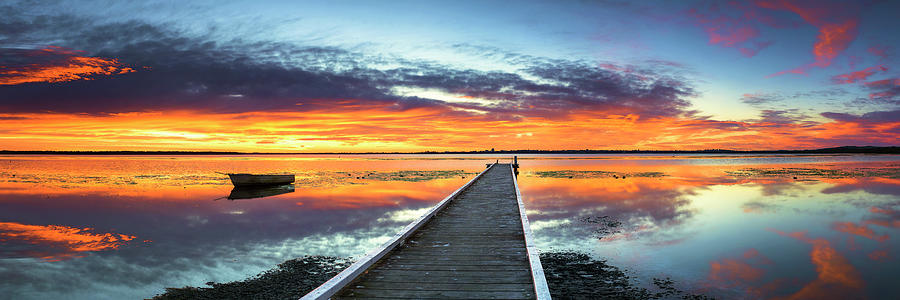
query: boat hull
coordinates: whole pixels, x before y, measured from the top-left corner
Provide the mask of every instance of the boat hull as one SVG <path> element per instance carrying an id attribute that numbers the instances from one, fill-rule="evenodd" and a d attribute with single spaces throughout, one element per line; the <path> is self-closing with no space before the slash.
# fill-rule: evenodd
<path id="1" fill-rule="evenodd" d="M 234 186 L 259 186 L 276 185 L 289 184 L 295 182 L 295 177 L 293 174 L 289 175 L 266 175 L 244 174 L 228 174 Z"/>

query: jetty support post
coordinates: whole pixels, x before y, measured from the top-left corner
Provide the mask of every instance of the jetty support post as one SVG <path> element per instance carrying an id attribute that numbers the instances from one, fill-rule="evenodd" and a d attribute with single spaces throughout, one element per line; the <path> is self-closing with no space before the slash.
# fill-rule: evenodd
<path id="1" fill-rule="evenodd" d="M 514 174 L 517 175 L 519 174 L 518 170 L 519 166 L 517 160 L 517 156 L 514 156 L 513 159 L 512 167 L 514 171 Z"/>

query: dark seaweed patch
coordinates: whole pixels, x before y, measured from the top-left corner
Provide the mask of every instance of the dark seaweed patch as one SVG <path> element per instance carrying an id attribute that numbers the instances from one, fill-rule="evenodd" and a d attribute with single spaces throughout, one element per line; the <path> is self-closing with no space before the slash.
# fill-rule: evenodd
<path id="1" fill-rule="evenodd" d="M 602 239 L 603 237 L 621 232 L 621 228 L 622 222 L 615 219 L 609 216 L 587 216 L 579 218 L 579 221 L 590 224 L 594 225 L 592 232 L 597 239 Z"/>
<path id="2" fill-rule="evenodd" d="M 664 173 L 660 172 L 620 172 L 602 171 L 598 170 L 594 171 L 559 170 L 558 170 L 554 171 L 539 171 L 528 173 L 529 176 L 545 178 L 576 178 L 580 179 L 585 178 L 606 178 L 610 177 L 615 178 L 640 177 L 659 177 L 668 176 Z"/>
<path id="3" fill-rule="evenodd" d="M 737 177 L 784 177 L 801 178 L 805 177 L 810 178 L 829 178 L 833 179 L 842 178 L 875 177 L 896 178 L 900 178 L 900 168 L 859 168 L 837 169 L 811 168 L 746 168 L 734 171 L 724 171 L 729 175 Z"/>
<path id="4" fill-rule="evenodd" d="M 275 269 L 268 270 L 253 277 L 244 280 L 225 283 L 208 282 L 209 287 L 198 287 L 166 288 L 166 292 L 152 298 L 157 300 L 172 299 L 298 299 L 307 293 L 311 291 L 349 266 L 352 263 L 342 258 L 322 256 L 306 256 L 301 258 L 286 261 L 280 264 Z"/>
<path id="5" fill-rule="evenodd" d="M 652 278 L 656 291 L 632 285 L 628 275 L 617 267 L 609 265 L 605 260 L 594 260 L 588 254 L 572 251 L 541 252 L 540 257 L 552 298 L 557 299 L 670 299 L 674 298 L 687 299 L 711 299 L 703 295 L 692 294 L 675 288 L 675 282 L 669 278 L 662 279 L 658 278 Z"/>
<path id="6" fill-rule="evenodd" d="M 462 170 L 443 170 L 415 171 L 407 170 L 405 171 L 381 172 L 365 172 L 361 178 L 367 180 L 390 181 L 408 181 L 413 182 L 441 179 L 463 177 L 476 174 L 471 172 L 466 172 Z"/>

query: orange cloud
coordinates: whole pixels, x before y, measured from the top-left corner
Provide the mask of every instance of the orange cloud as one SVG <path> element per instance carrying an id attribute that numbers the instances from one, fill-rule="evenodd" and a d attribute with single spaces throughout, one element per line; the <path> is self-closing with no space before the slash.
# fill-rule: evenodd
<path id="1" fill-rule="evenodd" d="M 897 141 L 893 132 L 900 122 L 889 121 L 874 123 L 845 118 L 825 123 L 775 123 L 767 121 L 726 121 L 686 119 L 674 117 L 645 118 L 635 115 L 611 115 L 589 112 L 578 112 L 563 120 L 540 117 L 523 117 L 517 120 L 496 120 L 487 115 L 457 113 L 446 108 L 426 107 L 397 111 L 388 106 L 373 106 L 341 110 L 329 110 L 298 112 L 262 112 L 231 114 L 219 114 L 185 111 L 126 113 L 98 116 L 70 114 L 18 114 L 11 118 L 0 118 L 0 149 L 15 150 L 205 150 L 259 152 L 334 152 L 441 151 L 491 149 L 652 149 L 791 149 L 816 148 L 854 144 L 893 144 Z"/>
<path id="2" fill-rule="evenodd" d="M 13 85 L 37 82 L 47 82 L 52 83 L 79 80 L 92 80 L 95 76 L 106 75 L 115 75 L 136 72 L 131 68 L 123 65 L 116 59 L 78 56 L 79 52 L 57 47 L 51 46 L 44 49 L 34 51 L 30 56 L 52 56 L 48 61 L 18 66 L 0 66 L 0 85 Z"/>
<path id="3" fill-rule="evenodd" d="M 81 228 L 53 225 L 30 225 L 12 222 L 0 222 L 0 241 L 6 242 L 15 241 L 40 246 L 42 250 L 28 251 L 24 254 L 50 261 L 57 261 L 80 256 L 82 252 L 100 251 L 117 249 L 135 238 L 135 236 L 110 233 L 91 233 L 92 228 Z"/>
<path id="4" fill-rule="evenodd" d="M 834 24 L 824 24 L 819 29 L 819 34 L 817 42 L 813 45 L 813 53 L 816 58 L 815 66 L 822 67 L 830 66 L 832 60 L 839 54 L 844 51 L 855 38 L 858 24 L 858 20 L 849 20 L 842 23 Z"/>

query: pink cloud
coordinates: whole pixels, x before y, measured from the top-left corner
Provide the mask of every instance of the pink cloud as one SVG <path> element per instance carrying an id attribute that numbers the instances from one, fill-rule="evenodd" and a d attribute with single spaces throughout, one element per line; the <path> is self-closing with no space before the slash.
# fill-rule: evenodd
<path id="1" fill-rule="evenodd" d="M 755 42 L 751 45 L 753 46 L 739 48 L 739 50 L 743 55 L 747 57 L 751 57 L 755 56 L 758 52 L 768 47 L 774 43 L 770 41 L 765 41 L 763 42 Z"/>
<path id="2" fill-rule="evenodd" d="M 731 48 L 737 48 L 744 56 L 749 57 L 755 56 L 758 52 L 772 44 L 772 41 L 754 41 L 760 34 L 758 27 L 759 23 L 776 25 L 778 22 L 771 17 L 760 15 L 754 7 L 735 2 L 731 2 L 723 8 L 716 4 L 707 7 L 690 9 L 686 14 L 692 19 L 694 24 L 702 29 L 708 36 L 710 44 Z"/>
<path id="3" fill-rule="evenodd" d="M 803 2 L 780 0 L 760 1 L 756 4 L 763 8 L 775 10 L 784 10 L 792 12 L 798 15 L 806 22 L 818 28 L 817 39 L 813 46 L 812 51 L 814 62 L 792 69 L 775 73 L 766 77 L 771 77 L 789 73 L 794 74 L 804 74 L 808 70 L 814 67 L 824 68 L 830 66 L 835 58 L 846 50 L 857 37 L 859 19 L 857 15 L 858 8 L 850 3 Z"/>
<path id="4" fill-rule="evenodd" d="M 880 45 L 876 45 L 868 48 L 867 51 L 883 60 L 888 58 L 889 56 L 889 50 L 886 46 Z"/>
<path id="5" fill-rule="evenodd" d="M 862 70 L 844 74 L 837 75 L 832 77 L 832 81 L 837 84 L 841 84 L 854 83 L 865 80 L 869 77 L 879 72 L 883 72 L 889 69 L 880 64 L 880 66 L 870 67 Z"/>
<path id="6" fill-rule="evenodd" d="M 900 78 L 892 78 L 888 79 L 873 81 L 864 83 L 865 86 L 874 91 L 868 95 L 870 99 L 891 99 L 899 95 L 900 95 Z"/>
<path id="7" fill-rule="evenodd" d="M 863 84 L 866 86 L 873 87 L 882 86 L 886 86 L 895 85 L 900 86 L 900 78 L 894 78 L 890 79 L 887 79 L 875 81 L 867 82 Z"/>

